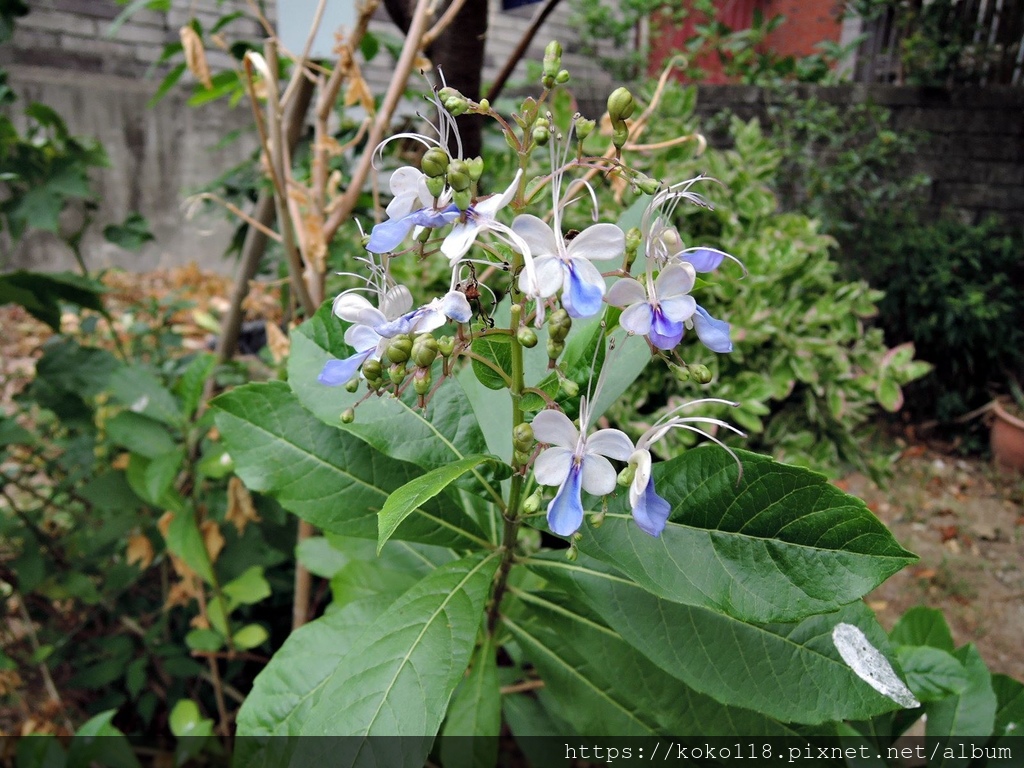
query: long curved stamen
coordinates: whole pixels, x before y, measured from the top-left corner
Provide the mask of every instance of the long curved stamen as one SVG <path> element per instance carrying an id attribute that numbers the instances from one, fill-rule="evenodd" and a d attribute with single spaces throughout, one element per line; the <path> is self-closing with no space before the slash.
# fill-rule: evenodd
<path id="1" fill-rule="evenodd" d="M 739 474 L 736 482 L 742 481 L 743 470 L 743 466 L 735 452 L 721 440 L 699 428 L 686 424 L 681 423 L 673 426 L 696 433 L 716 444 L 722 448 L 730 455 L 737 465 Z M 727 424 L 740 435 L 745 434 Z"/>
<path id="2" fill-rule="evenodd" d="M 676 417 L 672 420 L 658 427 L 653 428 L 642 436 L 638 444 L 650 445 L 664 437 L 671 429 L 693 423 L 706 423 L 727 429 L 742 437 L 747 436 L 741 430 L 725 421 L 710 417 L 697 417 Z"/>
<path id="3" fill-rule="evenodd" d="M 731 407 L 738 407 L 739 402 L 718 398 L 699 398 L 699 399 L 688 401 L 677 406 L 655 421 L 651 428 L 653 429 L 675 418 L 679 418 L 675 414 L 684 409 L 703 404 L 716 404 L 727 405 Z"/>

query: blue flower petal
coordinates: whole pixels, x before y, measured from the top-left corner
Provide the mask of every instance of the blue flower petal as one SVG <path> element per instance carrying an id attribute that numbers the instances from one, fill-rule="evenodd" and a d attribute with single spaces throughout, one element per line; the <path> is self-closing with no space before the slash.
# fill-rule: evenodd
<path id="1" fill-rule="evenodd" d="M 730 337 L 730 323 L 713 318 L 708 312 L 698 305 L 692 319 L 694 327 L 700 341 L 713 351 L 719 353 L 726 353 L 731 352 L 733 347 Z"/>
<path id="2" fill-rule="evenodd" d="M 374 329 L 381 337 L 392 338 L 400 334 L 410 333 L 414 322 L 423 309 L 416 309 L 405 314 L 395 319 L 377 326 Z"/>
<path id="3" fill-rule="evenodd" d="M 720 251 L 706 248 L 695 248 L 683 252 L 678 257 L 683 261 L 689 262 L 697 272 L 709 272 L 715 270 L 722 262 L 726 258 L 726 254 Z"/>
<path id="4" fill-rule="evenodd" d="M 570 467 L 567 478 L 560 488 L 558 493 L 549 505 L 547 516 L 548 525 L 553 533 L 562 536 L 569 536 L 576 532 L 582 524 L 584 513 L 581 498 L 582 467 L 574 461 Z"/>
<path id="5" fill-rule="evenodd" d="M 665 317 L 660 308 L 653 311 L 653 319 L 648 338 L 655 347 L 662 350 L 672 350 L 679 344 L 684 332 L 684 325 L 683 321 L 675 322 Z"/>
<path id="6" fill-rule="evenodd" d="M 601 311 L 603 304 L 603 286 L 593 285 L 580 278 L 578 273 L 570 261 L 568 268 L 569 281 L 563 292 L 563 305 L 569 315 L 574 318 L 583 318 L 590 317 Z"/>
<path id="7" fill-rule="evenodd" d="M 632 511 L 635 522 L 645 533 L 655 537 L 659 537 L 665 526 L 671 510 L 671 505 L 655 492 L 653 476 L 648 482 L 647 486 L 638 499 Z"/>
<path id="8" fill-rule="evenodd" d="M 425 208 L 412 212 L 406 217 L 414 225 L 430 228 L 434 228 L 441 227 L 458 219 L 461 214 L 456 205 L 452 204 L 443 209 L 437 210 L 430 208 Z"/>
<path id="9" fill-rule="evenodd" d="M 329 386 L 340 386 L 345 384 L 357 374 L 361 366 L 369 357 L 374 350 L 372 348 L 342 360 L 331 360 L 327 361 L 318 377 L 320 383 Z"/>
<path id="10" fill-rule="evenodd" d="M 414 225 L 410 215 L 394 219 L 389 219 L 374 226 L 366 247 L 370 253 L 386 253 L 395 250 L 408 235 Z"/>

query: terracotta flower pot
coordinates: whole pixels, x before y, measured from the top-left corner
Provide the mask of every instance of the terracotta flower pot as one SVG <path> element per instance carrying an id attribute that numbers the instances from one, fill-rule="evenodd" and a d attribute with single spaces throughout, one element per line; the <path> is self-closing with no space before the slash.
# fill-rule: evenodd
<path id="1" fill-rule="evenodd" d="M 994 462 L 999 469 L 1024 473 L 1024 420 L 1011 413 L 1005 403 L 995 401 L 992 408 L 993 418 L 990 431 L 990 445 Z"/>

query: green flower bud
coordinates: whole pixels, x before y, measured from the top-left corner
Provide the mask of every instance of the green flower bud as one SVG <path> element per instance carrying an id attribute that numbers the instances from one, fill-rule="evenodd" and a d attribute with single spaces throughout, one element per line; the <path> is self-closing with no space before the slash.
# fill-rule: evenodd
<path id="1" fill-rule="evenodd" d="M 469 176 L 474 183 L 479 181 L 484 171 L 484 161 L 482 157 L 476 157 L 467 161 Z"/>
<path id="2" fill-rule="evenodd" d="M 490 109 L 490 104 L 488 99 L 484 98 L 479 101 L 479 107 L 482 112 L 488 112 Z"/>
<path id="3" fill-rule="evenodd" d="M 534 142 L 538 146 L 546 146 L 550 138 L 550 132 L 548 128 L 537 126 L 532 129 L 531 136 Z"/>
<path id="4" fill-rule="evenodd" d="M 421 168 L 424 174 L 431 178 L 444 176 L 450 162 L 450 158 L 447 152 L 439 147 L 433 147 L 424 154 L 421 160 Z"/>
<path id="5" fill-rule="evenodd" d="M 561 308 L 552 313 L 548 321 L 548 325 L 549 335 L 552 340 L 560 342 L 565 340 L 571 329 L 572 321 L 565 308 Z"/>
<path id="6" fill-rule="evenodd" d="M 518 465 L 524 465 L 528 463 L 530 459 L 530 453 L 522 451 L 515 450 L 513 454 L 514 463 Z"/>
<path id="7" fill-rule="evenodd" d="M 574 545 L 566 550 L 565 556 L 567 560 L 571 562 L 575 562 L 578 558 L 578 550 Z"/>
<path id="8" fill-rule="evenodd" d="M 661 187 L 661 182 L 639 173 L 636 179 L 634 179 L 634 183 L 640 190 L 642 192 L 649 195 L 654 195 Z"/>
<path id="9" fill-rule="evenodd" d="M 353 377 L 350 381 L 346 383 L 345 388 L 349 393 L 354 393 L 358 390 L 360 381 L 357 377 Z"/>
<path id="10" fill-rule="evenodd" d="M 525 499 L 522 504 L 522 511 L 526 514 L 534 514 L 539 511 L 542 499 L 539 492 L 539 491 L 532 494 Z"/>
<path id="11" fill-rule="evenodd" d="M 362 365 L 362 373 L 367 380 L 374 380 L 381 379 L 383 375 L 383 370 L 380 361 L 375 359 L 369 359 Z"/>
<path id="12" fill-rule="evenodd" d="M 542 86 L 546 89 L 550 90 L 554 87 L 556 83 L 554 75 L 544 74 L 541 79 Z"/>
<path id="13" fill-rule="evenodd" d="M 583 533 L 577 530 L 571 537 L 574 543 L 583 540 Z"/>
<path id="14" fill-rule="evenodd" d="M 528 326 L 521 326 L 517 332 L 517 339 L 520 345 L 526 348 L 532 348 L 536 346 L 538 342 L 538 338 L 534 329 Z"/>
<path id="15" fill-rule="evenodd" d="M 464 190 L 460 191 L 455 191 L 453 195 L 453 201 L 458 208 L 462 211 L 468 210 L 472 204 L 472 196 L 469 190 Z"/>
<path id="16" fill-rule="evenodd" d="M 562 47 L 558 41 L 553 40 L 549 42 L 545 48 L 543 63 L 545 73 L 556 74 L 560 66 L 560 60 L 563 53 Z"/>
<path id="17" fill-rule="evenodd" d="M 440 197 L 444 190 L 446 185 L 446 180 L 444 176 L 438 176 L 436 177 L 428 177 L 426 180 L 426 186 L 430 194 L 435 198 Z"/>
<path id="18" fill-rule="evenodd" d="M 578 114 L 574 119 L 576 133 L 579 140 L 581 141 L 587 138 L 592 132 L 596 126 L 596 121 L 584 118 Z"/>
<path id="19" fill-rule="evenodd" d="M 605 520 L 606 516 L 606 512 L 602 510 L 602 511 L 594 514 L 590 516 L 590 521 L 591 527 L 596 529 L 601 527 Z"/>
<path id="20" fill-rule="evenodd" d="M 515 449 L 525 452 L 529 451 L 533 446 L 535 440 L 533 430 L 531 425 L 527 423 L 520 423 L 514 427 L 513 434 L 513 442 Z"/>
<path id="21" fill-rule="evenodd" d="M 617 123 L 613 123 L 613 129 L 612 142 L 616 149 L 622 149 L 629 137 L 629 132 L 628 128 L 624 122 L 620 121 Z"/>
<path id="22" fill-rule="evenodd" d="M 469 189 L 472 183 L 469 165 L 465 161 L 456 159 L 451 161 L 447 170 L 447 176 L 448 184 L 456 191 L 464 191 Z"/>
<path id="23" fill-rule="evenodd" d="M 466 113 L 469 109 L 469 103 L 462 95 L 450 97 L 443 102 L 445 109 L 451 114 L 456 117 Z"/>
<path id="24" fill-rule="evenodd" d="M 354 421 L 355 417 L 355 412 L 353 408 L 349 408 L 344 411 L 340 414 L 340 419 L 343 424 L 350 424 Z"/>
<path id="25" fill-rule="evenodd" d="M 633 96 L 627 88 L 623 87 L 619 87 L 608 96 L 607 107 L 609 116 L 613 124 L 629 118 L 633 114 L 635 107 L 635 102 Z"/>
<path id="26" fill-rule="evenodd" d="M 570 379 L 562 379 L 560 382 L 560 388 L 570 397 L 576 397 L 579 393 L 579 385 L 574 381 Z"/>
<path id="27" fill-rule="evenodd" d="M 690 370 L 686 367 L 682 367 L 674 365 L 670 365 L 670 369 L 677 381 L 684 383 L 690 379 Z"/>
<path id="28" fill-rule="evenodd" d="M 617 479 L 617 484 L 622 487 L 628 487 L 632 482 L 634 478 L 636 470 L 636 466 L 631 463 L 618 474 Z"/>
<path id="29" fill-rule="evenodd" d="M 547 340 L 547 352 L 549 359 L 556 360 L 561 355 L 564 350 L 564 343 L 560 341 L 556 341 L 550 338 Z"/>
<path id="30" fill-rule="evenodd" d="M 432 335 L 428 333 L 417 335 L 413 342 L 411 353 L 411 358 L 416 365 L 422 368 L 429 368 L 433 363 L 437 356 L 439 350 L 437 341 Z"/>
<path id="31" fill-rule="evenodd" d="M 713 377 L 711 372 L 707 366 L 703 365 L 697 365 L 695 366 L 690 366 L 690 374 L 695 381 L 701 384 L 705 384 L 710 383 Z"/>
<path id="32" fill-rule="evenodd" d="M 413 386 L 416 393 L 422 396 L 428 394 L 431 388 L 432 382 L 432 376 L 429 368 L 418 368 L 414 374 L 413 381 Z"/>
<path id="33" fill-rule="evenodd" d="M 567 83 L 570 79 L 570 73 L 564 69 L 560 69 L 555 76 L 555 82 L 558 84 L 563 84 Z"/>
<path id="34" fill-rule="evenodd" d="M 400 386 L 404 380 L 407 374 L 407 370 L 404 363 L 394 363 L 389 367 L 388 374 L 391 381 L 395 386 Z"/>
<path id="35" fill-rule="evenodd" d="M 454 350 L 455 342 L 454 338 L 451 336 L 442 336 L 437 340 L 438 350 L 443 357 L 450 357 Z"/>
<path id="36" fill-rule="evenodd" d="M 410 355 L 413 343 L 411 338 L 406 334 L 401 334 L 392 338 L 388 344 L 386 350 L 388 359 L 393 363 L 404 363 L 409 360 Z"/>

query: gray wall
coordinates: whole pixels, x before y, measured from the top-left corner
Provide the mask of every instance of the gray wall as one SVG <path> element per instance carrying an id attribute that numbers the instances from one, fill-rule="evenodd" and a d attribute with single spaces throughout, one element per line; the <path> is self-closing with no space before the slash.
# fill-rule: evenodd
<path id="1" fill-rule="evenodd" d="M 999 214 L 1013 227 L 1024 227 L 1024 88 L 1007 86 L 971 87 L 952 89 L 881 85 L 851 85 L 834 87 L 800 86 L 798 92 L 838 105 L 870 101 L 891 110 L 893 127 L 901 131 L 917 131 L 928 134 L 920 144 L 913 171 L 925 173 L 932 178 L 931 203 L 936 211 L 948 206 L 959 209 L 974 221 L 989 213 Z M 727 108 L 746 119 L 764 116 L 766 93 L 759 88 L 744 86 L 701 86 L 698 95 L 698 113 L 709 116 Z"/>

